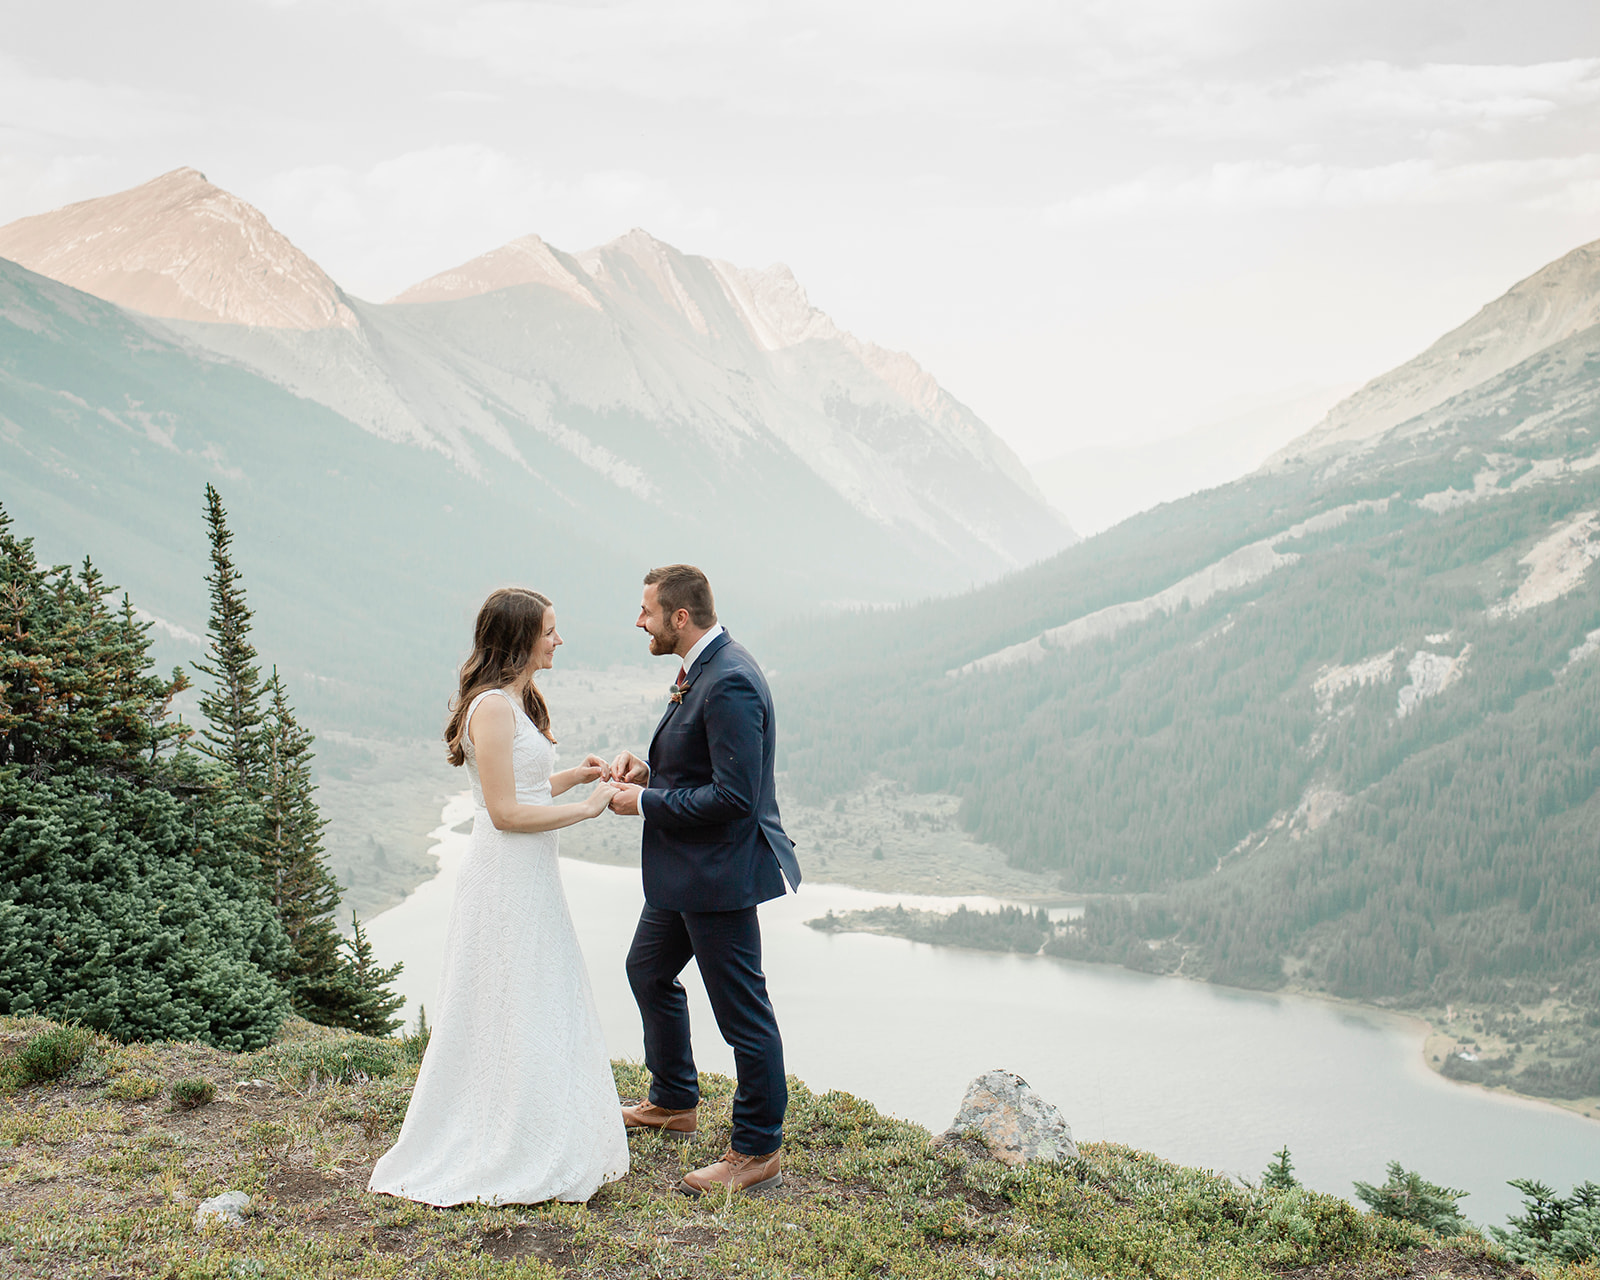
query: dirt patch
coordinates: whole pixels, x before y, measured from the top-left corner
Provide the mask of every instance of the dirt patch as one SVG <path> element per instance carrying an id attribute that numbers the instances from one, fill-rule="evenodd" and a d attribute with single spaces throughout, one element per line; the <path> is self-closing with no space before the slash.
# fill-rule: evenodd
<path id="1" fill-rule="evenodd" d="M 1366 1280 L 1380 1276 L 1397 1280 L 1536 1280 L 1535 1273 L 1512 1263 L 1498 1261 L 1454 1249 L 1430 1250 L 1411 1255 L 1404 1270 L 1395 1271 L 1390 1264 L 1379 1270 L 1359 1266 L 1322 1266 L 1278 1272 L 1282 1280 Z"/>
<path id="2" fill-rule="evenodd" d="M 326 1198 L 341 1190 L 341 1184 L 316 1170 L 280 1165 L 267 1178 L 264 1191 L 266 1197 L 284 1206 L 310 1202 Z"/>
<path id="3" fill-rule="evenodd" d="M 534 1222 L 484 1233 L 482 1244 L 483 1252 L 499 1260 L 536 1258 L 564 1271 L 574 1271 L 581 1265 L 589 1250 L 576 1244 L 574 1230 L 561 1222 Z"/>

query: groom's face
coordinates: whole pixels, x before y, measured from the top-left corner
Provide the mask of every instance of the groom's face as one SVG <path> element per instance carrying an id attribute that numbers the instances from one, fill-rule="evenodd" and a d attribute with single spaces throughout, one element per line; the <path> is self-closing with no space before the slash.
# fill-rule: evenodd
<path id="1" fill-rule="evenodd" d="M 636 626 L 646 631 L 650 639 L 650 654 L 660 656 L 675 652 L 680 636 L 680 630 L 674 623 L 674 619 L 665 616 L 659 600 L 658 588 L 654 583 L 644 587 L 640 613 Z"/>

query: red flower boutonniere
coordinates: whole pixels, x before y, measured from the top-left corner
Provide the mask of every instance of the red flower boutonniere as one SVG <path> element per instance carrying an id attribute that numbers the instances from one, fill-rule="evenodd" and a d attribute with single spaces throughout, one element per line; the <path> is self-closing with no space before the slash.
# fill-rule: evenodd
<path id="1" fill-rule="evenodd" d="M 669 687 L 670 699 L 671 704 L 681 704 L 688 687 L 687 685 L 679 685 L 675 684 Z"/>

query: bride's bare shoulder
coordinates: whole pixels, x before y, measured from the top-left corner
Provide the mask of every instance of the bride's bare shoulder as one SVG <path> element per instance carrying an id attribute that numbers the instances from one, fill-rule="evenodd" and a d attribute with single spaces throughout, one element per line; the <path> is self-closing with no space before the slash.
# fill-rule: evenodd
<path id="1" fill-rule="evenodd" d="M 468 718 L 467 729 L 468 735 L 476 745 L 483 741 L 482 735 L 486 733 L 492 738 L 509 737 L 514 730 L 514 714 L 509 698 L 502 696 L 490 696 L 500 691 L 491 690 L 477 698 Z"/>

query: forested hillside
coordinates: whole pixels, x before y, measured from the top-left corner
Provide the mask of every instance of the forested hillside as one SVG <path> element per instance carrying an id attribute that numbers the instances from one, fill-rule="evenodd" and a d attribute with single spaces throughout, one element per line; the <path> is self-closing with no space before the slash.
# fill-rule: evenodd
<path id="1" fill-rule="evenodd" d="M 1551 984 L 1592 1002 L 1599 978 L 1600 580 L 1584 571 L 1600 551 L 1600 327 L 1577 334 L 1332 462 L 1262 474 L 1156 510 L 979 592 L 910 609 L 796 627 L 781 643 L 787 772 L 801 794 L 824 795 L 874 771 L 961 797 L 963 823 L 1025 867 L 1054 870 L 1071 892 L 1142 895 L 1137 905 L 1093 904 L 1067 953 L 1195 972 L 1235 984 L 1273 986 L 1290 979 L 1355 997 L 1543 999 Z"/>

